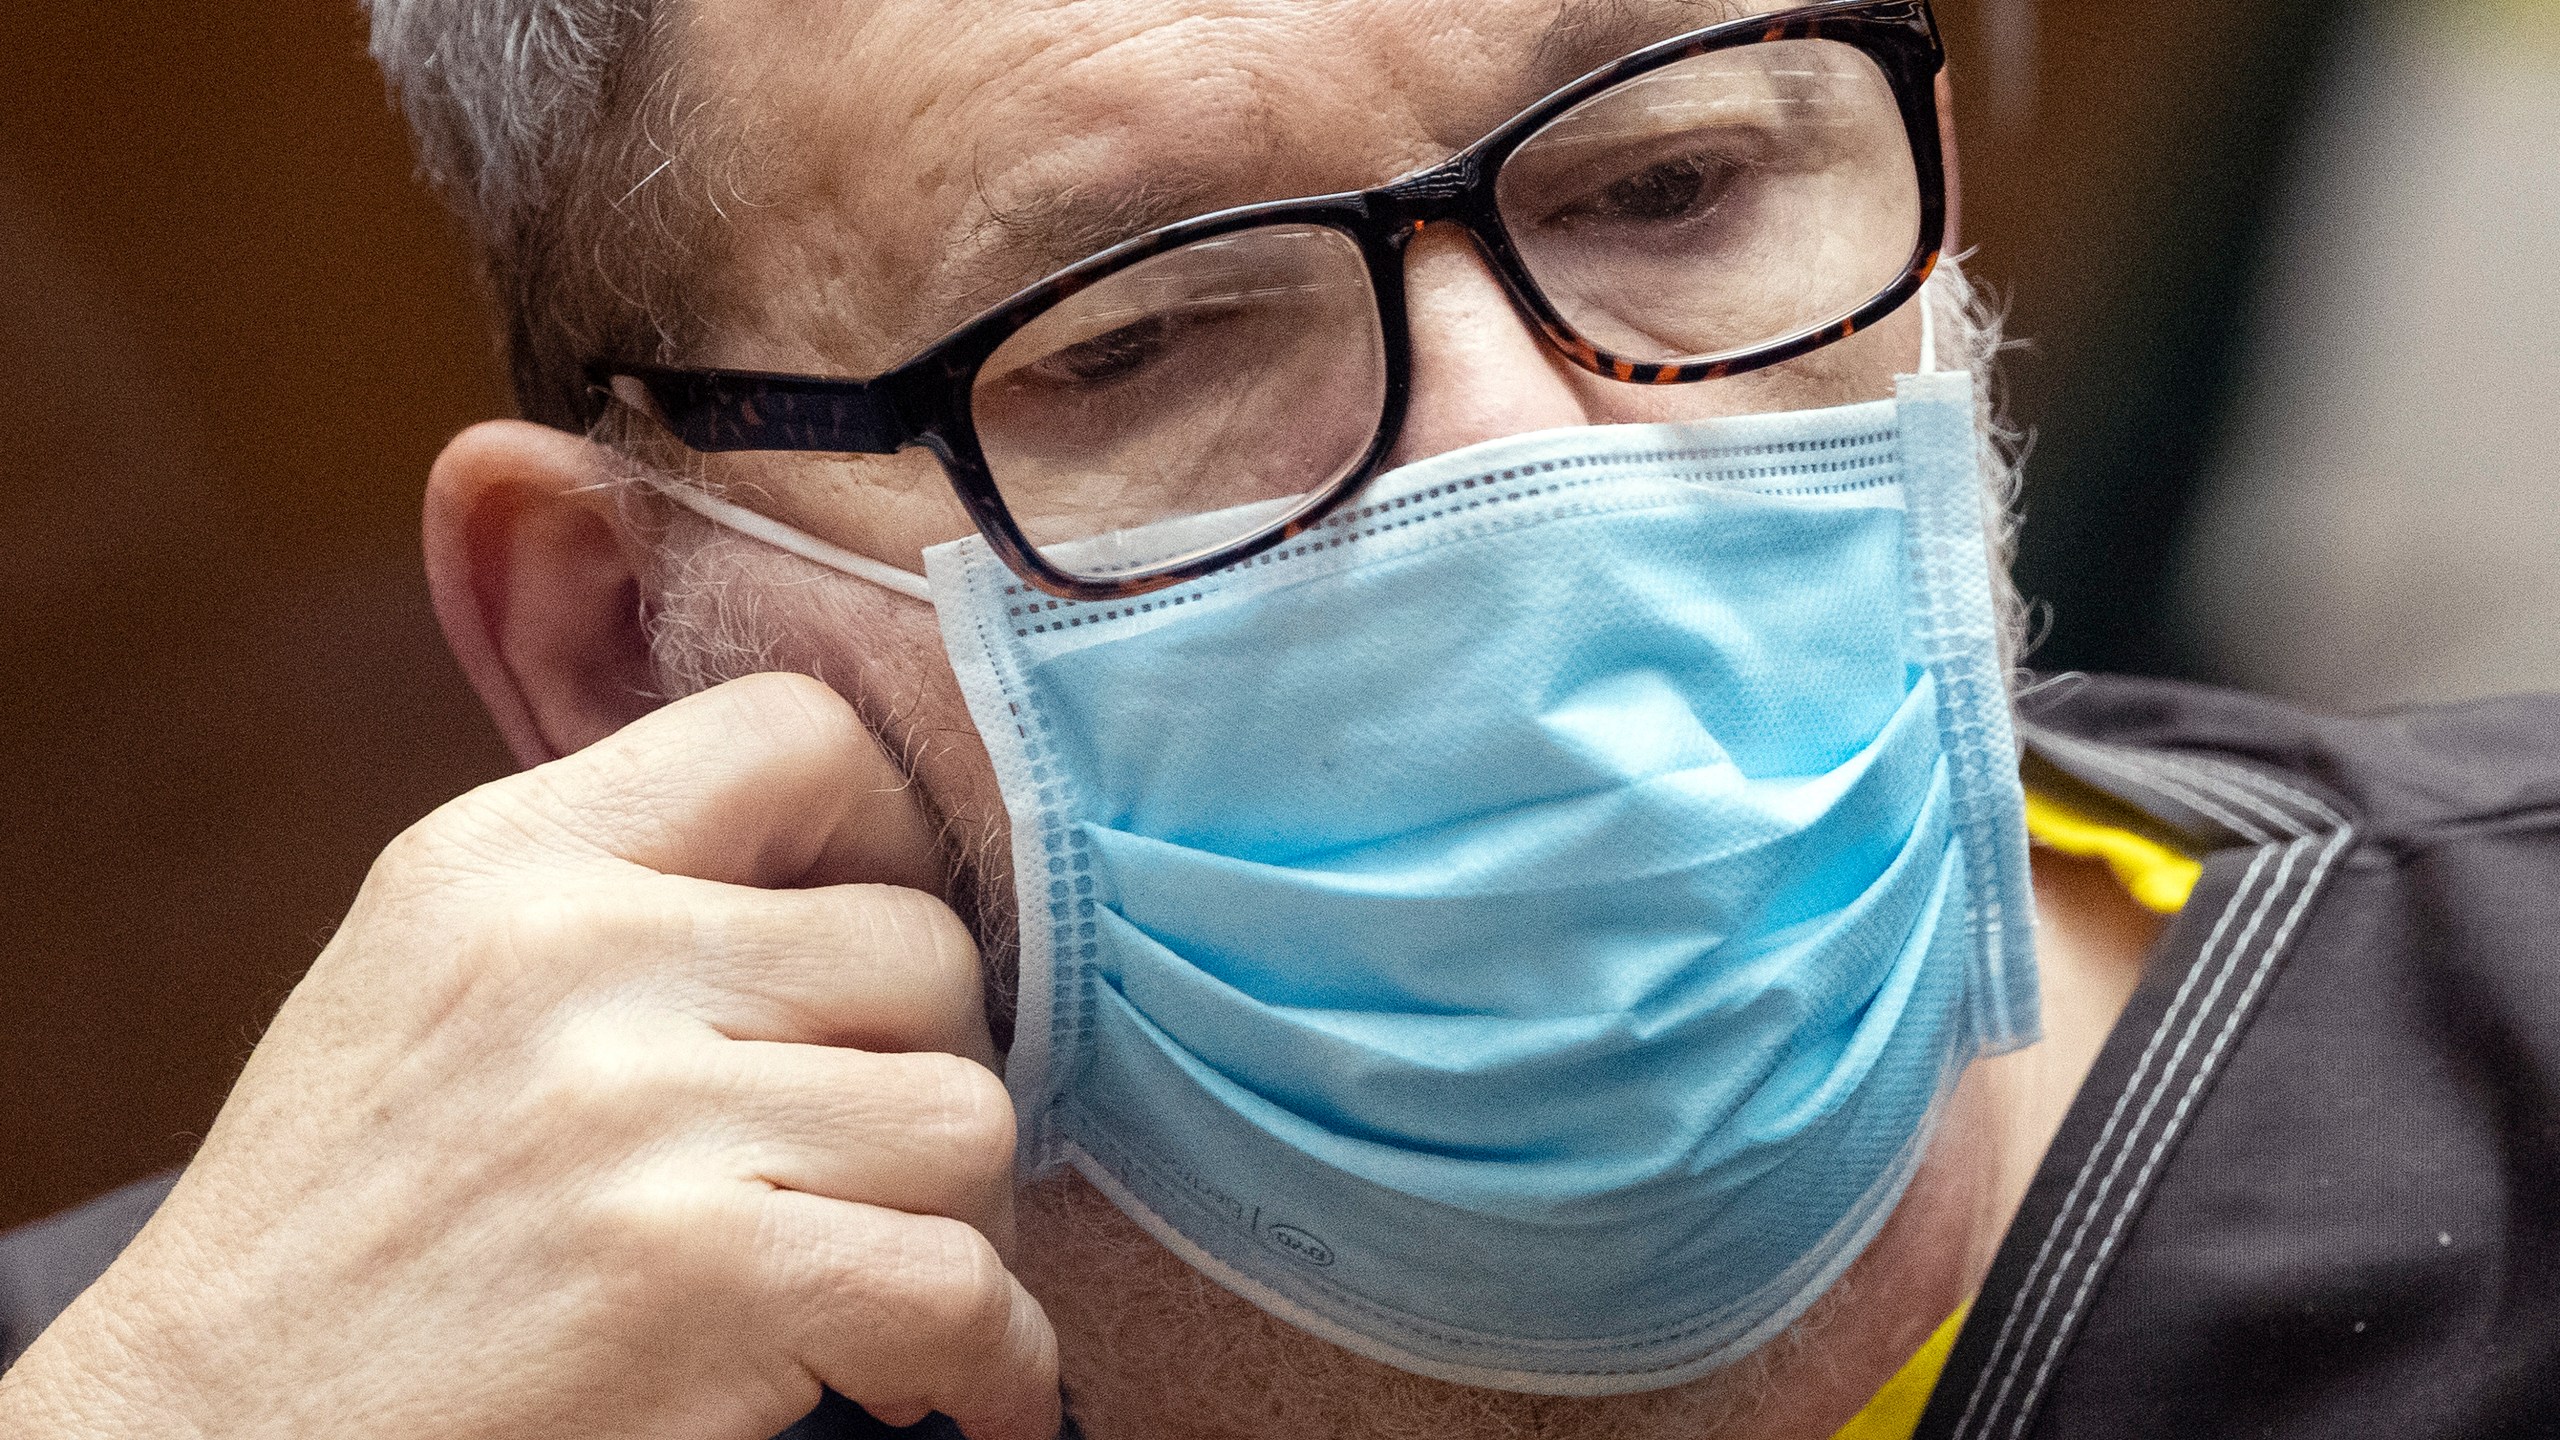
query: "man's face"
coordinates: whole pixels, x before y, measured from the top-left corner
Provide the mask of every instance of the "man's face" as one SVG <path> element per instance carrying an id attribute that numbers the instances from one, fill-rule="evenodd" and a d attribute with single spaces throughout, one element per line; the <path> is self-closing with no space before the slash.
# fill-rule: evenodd
<path id="1" fill-rule="evenodd" d="M 726 126 L 749 159 L 724 207 L 731 252 L 703 300 L 721 323 L 702 364 L 847 375 L 878 374 L 1027 283 L 1149 227 L 1232 205 L 1368 187 L 1444 159 L 1566 81 L 1635 48 L 1748 11 L 1701 0 L 1091 0 L 952 8 L 923 0 L 700 0 L 682 45 L 696 84 L 739 108 Z M 1391 464 L 1530 429 L 1806 407 L 1881 397 L 1918 354 L 1914 306 L 1849 340 L 1778 367 L 1723 381 L 1665 388 L 1618 383 L 1575 368 L 1538 340 L 1461 231 L 1435 226 L 1412 244 L 1407 266 L 1413 393 Z M 666 606 L 677 648 L 708 635 L 729 641 L 727 658 L 675 654 L 679 680 L 712 679 L 741 663 L 793 663 L 837 680 L 901 746 L 970 860 L 1002 868 L 1002 812 L 926 608 L 827 576 L 761 596 L 755 621 L 701 613 L 736 567 L 789 573 L 799 567 L 723 544 L 721 559 L 693 555 Z M 828 460 L 769 454 L 710 457 L 709 478 L 783 518 L 898 566 L 919 571 L 922 547 L 971 532 L 936 462 L 915 451 L 893 457 Z M 991 870 L 982 889 L 1000 900 L 1011 888 Z"/>
<path id="2" fill-rule="evenodd" d="M 734 248 L 705 301 L 722 322 L 704 364 L 839 375 L 876 375 L 1028 282 L 1153 225 L 1236 204 L 1369 187 L 1445 158 L 1570 78 L 1631 50 L 1741 12 L 1685 0 L 1035 0 L 954 7 L 941 0 L 698 0 L 681 42 L 694 79 L 740 106 L 733 133 L 753 158 L 737 193 L 721 196 Z M 805 669 L 846 692 L 906 763 L 945 830 L 957 899 L 976 902 L 1002 1040 L 1010 975 L 1011 890 L 1003 807 L 926 605 L 686 521 L 674 531 L 654 602 L 660 669 L 680 689 L 757 668 Z M 1540 341 L 1460 231 L 1435 226 L 1414 241 L 1407 264 L 1413 391 L 1391 462 L 1409 461 L 1486 439 L 1557 426 L 1695 418 L 1881 398 L 1916 363 L 1920 327 L 1910 306 L 1867 332 L 1785 365 L 1730 380 L 1663 388 L 1618 383 L 1574 368 Z M 1387 1388 L 1410 1398 L 1444 1391 L 1286 1332 L 1201 1282 L 1070 1182 L 1025 1210 L 1023 1273 L 1058 1317 L 1071 1375 L 1132 1367 L 1159 1342 L 1246 1356 L 1246 1371 L 1283 1365 L 1373 1416 Z M 923 547 L 970 531 L 935 461 L 916 454 L 845 460 L 762 454 L 710 457 L 709 479 L 757 494 L 764 509 L 912 570 Z M 1604 1406 L 1501 1396 L 1519 1433 L 1577 1433 L 1521 1419 Z M 1697 1434 L 1702 1418 L 1660 1397 L 1630 1397 Z"/>

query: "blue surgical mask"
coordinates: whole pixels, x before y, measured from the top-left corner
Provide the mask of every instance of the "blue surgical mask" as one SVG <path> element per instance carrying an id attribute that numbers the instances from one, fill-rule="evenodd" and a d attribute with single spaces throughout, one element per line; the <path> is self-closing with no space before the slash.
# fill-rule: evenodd
<path id="1" fill-rule="evenodd" d="M 1314 530 L 1248 562 L 1137 600 L 1064 602 L 1025 586 L 975 537 L 925 552 L 945 642 L 1009 808 L 1021 919 L 1021 1004 L 1006 1078 L 1021 1112 L 1025 1177 L 1072 1165 L 1184 1259 L 1280 1318 L 1383 1363 L 1461 1383 L 1556 1394 L 1604 1394 L 1666 1386 L 1728 1364 L 1782 1330 L 1846 1269 L 1893 1209 L 1965 1062 L 2033 1038 L 2037 1014 L 2021 796 L 1990 598 L 1969 376 L 1904 376 L 1892 401 L 1694 423 L 1573 428 L 1494 440 L 1385 474 Z"/>

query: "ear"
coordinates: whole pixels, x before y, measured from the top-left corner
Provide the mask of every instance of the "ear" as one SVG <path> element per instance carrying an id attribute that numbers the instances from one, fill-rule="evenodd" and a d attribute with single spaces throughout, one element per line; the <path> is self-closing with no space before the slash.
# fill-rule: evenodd
<path id="1" fill-rule="evenodd" d="M 448 645 L 517 760 L 528 767 L 580 749 L 657 706 L 638 583 L 644 553 L 616 511 L 613 473 L 602 448 L 577 435 L 522 421 L 492 421 L 469 428 L 447 445 L 431 470 L 423 516 L 425 562 L 435 610 Z"/>

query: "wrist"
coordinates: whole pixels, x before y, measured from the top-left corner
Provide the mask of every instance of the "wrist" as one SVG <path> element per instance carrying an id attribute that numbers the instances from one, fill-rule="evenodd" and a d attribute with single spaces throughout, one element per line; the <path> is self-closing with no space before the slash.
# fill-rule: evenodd
<path id="1" fill-rule="evenodd" d="M 0 1379 L 0 1434 L 15 1440 L 122 1440 L 164 1436 L 168 1440 L 200 1440 L 207 1432 L 199 1417 L 176 1403 L 146 1351 L 123 1321 L 95 1302 L 94 1292 L 76 1303 L 51 1325 Z"/>

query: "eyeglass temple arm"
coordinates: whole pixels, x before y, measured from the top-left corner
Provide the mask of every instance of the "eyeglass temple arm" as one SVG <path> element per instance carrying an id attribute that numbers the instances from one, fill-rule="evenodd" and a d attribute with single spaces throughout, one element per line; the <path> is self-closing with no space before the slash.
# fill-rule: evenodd
<path id="1" fill-rule="evenodd" d="M 592 378 L 619 399 L 651 413 L 684 444 L 697 451 L 775 450 L 891 455 L 918 436 L 901 412 L 885 380 L 865 381 L 730 370 L 675 370 L 636 365 L 604 367 Z"/>

